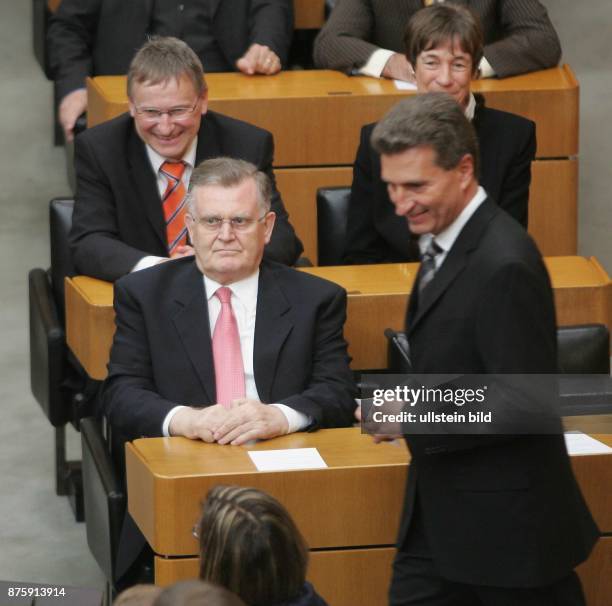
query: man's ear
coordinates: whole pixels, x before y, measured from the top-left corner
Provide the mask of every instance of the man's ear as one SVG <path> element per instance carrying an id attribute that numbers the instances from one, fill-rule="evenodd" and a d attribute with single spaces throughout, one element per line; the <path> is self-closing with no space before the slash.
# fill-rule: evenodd
<path id="1" fill-rule="evenodd" d="M 128 104 L 129 112 L 132 118 L 134 118 L 136 113 L 136 108 L 134 104 L 131 99 L 128 99 Z"/>
<path id="2" fill-rule="evenodd" d="M 459 172 L 461 180 L 461 184 L 464 189 L 468 187 L 470 183 L 474 180 L 475 176 L 474 171 L 474 157 L 470 154 L 465 154 L 460 160 L 457 168 Z"/>

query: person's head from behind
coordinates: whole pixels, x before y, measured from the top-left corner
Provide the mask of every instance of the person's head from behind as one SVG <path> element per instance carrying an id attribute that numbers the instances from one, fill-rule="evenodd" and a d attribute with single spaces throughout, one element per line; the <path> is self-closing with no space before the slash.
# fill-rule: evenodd
<path id="1" fill-rule="evenodd" d="M 200 578 L 224 586 L 238 595 L 250 606 L 269 606 L 294 599 L 300 594 L 304 585 L 308 558 L 307 546 L 295 524 L 286 510 L 276 499 L 258 489 L 233 486 L 216 486 L 210 491 L 204 504 L 202 517 L 199 524 L 200 550 Z"/>
<path id="2" fill-rule="evenodd" d="M 381 156 L 381 177 L 387 184 L 389 194 L 397 215 L 404 216 L 412 233 L 419 235 L 427 233 L 439 234 L 454 221 L 476 193 L 478 186 L 478 143 L 475 131 L 458 104 L 449 95 L 438 93 L 426 93 L 403 100 L 393 107 L 374 129 L 371 140 L 372 146 Z"/>
<path id="3" fill-rule="evenodd" d="M 207 582 L 199 580 L 189 580 L 177 582 L 173 585 L 166 588 L 159 594 L 152 606 L 246 606 L 244 602 L 236 595 L 223 587 Z"/>
<path id="4" fill-rule="evenodd" d="M 204 161 L 194 169 L 191 177 L 187 202 L 186 224 L 195 253 L 197 265 L 202 273 L 221 284 L 227 285 L 250 276 L 255 273 L 262 259 L 265 245 L 270 241 L 276 215 L 270 211 L 272 190 L 269 178 L 252 164 L 243 160 L 222 157 Z"/>
<path id="5" fill-rule="evenodd" d="M 406 55 L 415 72 L 415 78 L 419 92 L 444 92 L 451 95 L 462 107 L 466 107 L 469 99 L 471 79 L 478 75 L 478 67 L 483 55 L 483 36 L 478 17 L 465 7 L 448 3 L 431 5 L 418 11 L 408 21 L 404 36 Z"/>
<path id="6" fill-rule="evenodd" d="M 202 65 L 196 54 L 185 42 L 173 37 L 153 37 L 138 50 L 129 67 L 127 79 L 127 90 L 130 113 L 134 119 L 137 132 L 142 140 L 164 158 L 178 161 L 185 155 L 198 133 L 202 116 L 207 111 L 207 90 Z"/>
<path id="7" fill-rule="evenodd" d="M 113 603 L 113 606 L 153 606 L 157 597 L 161 593 L 162 589 L 156 585 L 146 584 L 138 584 L 126 589 L 119 594 Z"/>

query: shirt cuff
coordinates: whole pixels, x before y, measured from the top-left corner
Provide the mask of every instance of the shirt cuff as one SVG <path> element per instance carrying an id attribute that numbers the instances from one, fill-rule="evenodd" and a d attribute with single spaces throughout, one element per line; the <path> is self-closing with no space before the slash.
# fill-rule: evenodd
<path id="1" fill-rule="evenodd" d="M 304 429 L 313 423 L 311 417 L 292 408 L 283 404 L 277 403 L 269 404 L 278 408 L 284 415 L 288 423 L 288 433 L 293 433 Z"/>
<path id="2" fill-rule="evenodd" d="M 145 256 L 137 262 L 133 268 L 132 268 L 131 272 L 139 271 L 153 266 L 163 260 L 168 260 L 164 257 L 150 256 Z"/>
<path id="3" fill-rule="evenodd" d="M 480 63 L 479 67 L 480 71 L 480 78 L 490 78 L 495 76 L 496 72 L 485 57 L 483 56 Z"/>
<path id="4" fill-rule="evenodd" d="M 162 435 L 165 437 L 170 437 L 169 429 L 169 425 L 174 415 L 181 409 L 186 407 L 182 405 L 178 405 L 171 409 L 168 413 L 164 419 L 162 426 Z"/>
<path id="5" fill-rule="evenodd" d="M 393 51 L 384 49 L 379 49 L 374 51 L 366 63 L 356 71 L 360 74 L 373 77 L 380 77 L 385 66 L 391 56 L 395 54 Z"/>

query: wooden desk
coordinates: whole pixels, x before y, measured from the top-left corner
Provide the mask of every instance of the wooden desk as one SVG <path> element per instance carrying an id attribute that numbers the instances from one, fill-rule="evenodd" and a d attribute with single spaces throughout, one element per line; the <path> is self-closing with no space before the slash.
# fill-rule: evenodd
<path id="1" fill-rule="evenodd" d="M 353 359 L 353 369 L 377 369 L 386 367 L 387 344 L 383 332 L 386 327 L 403 329 L 405 310 L 419 264 L 402 264 L 305 268 L 301 270 L 333 281 L 344 287 L 348 293 L 348 315 L 344 334 L 349 344 L 349 352 Z M 102 380 L 106 375 L 106 366 L 114 332 L 114 320 L 112 284 L 84 276 L 66 279 L 66 329 L 68 345 L 92 378 Z M 612 325 L 612 282 L 595 258 L 571 257 L 552 257 L 545 260 L 551 276 L 559 325 L 580 324 L 594 322 Z"/>
<path id="2" fill-rule="evenodd" d="M 311 434 L 296 434 L 246 447 L 228 447 L 176 438 L 141 439 L 127 445 L 126 454 L 129 511 L 155 552 L 155 582 L 161 586 L 198 575 L 198 547 L 191 531 L 199 516 L 201 504 L 208 490 L 218 482 L 252 486 L 269 492 L 286 506 L 312 550 L 308 576 L 326 600 L 335 606 L 383 604 L 390 577 L 394 543 L 400 515 L 409 455 L 403 443 L 375 445 L 356 428 L 319 431 Z M 612 483 L 612 455 L 572 456 L 574 471 L 602 533 L 612 532 L 612 503 L 609 488 Z M 246 451 L 316 446 L 329 469 L 265 473 L 256 471 Z M 606 559 L 612 555 L 612 537 L 601 540 L 589 561 L 579 568 L 591 606 L 606 606 L 612 586 L 612 577 L 605 572 Z M 612 446 L 612 435 L 596 435 L 598 439 Z"/>
<path id="3" fill-rule="evenodd" d="M 317 256 L 316 213 L 316 189 L 332 185 L 350 185 L 361 125 L 379 120 L 388 109 L 411 92 L 399 91 L 391 81 L 362 77 L 350 77 L 338 72 L 325 70 L 286 71 L 272 77 L 251 77 L 234 73 L 208 74 L 210 108 L 257 125 L 272 132 L 275 139 L 275 169 L 278 185 L 294 225 L 305 246 L 305 254 L 316 263 Z M 578 100 L 578 84 L 568 65 L 561 67 L 500 80 L 494 79 L 473 82 L 473 89 L 485 95 L 488 105 L 525 116 L 536 122 L 538 146 L 530 197 L 530 230 L 545 255 L 577 254 L 577 206 Z M 127 108 L 124 76 L 104 76 L 88 80 L 88 124 L 94 125 L 123 113 Z"/>

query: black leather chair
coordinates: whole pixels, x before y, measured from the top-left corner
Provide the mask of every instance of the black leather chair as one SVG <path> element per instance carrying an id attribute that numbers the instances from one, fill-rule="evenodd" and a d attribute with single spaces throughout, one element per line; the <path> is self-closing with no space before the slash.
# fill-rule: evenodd
<path id="1" fill-rule="evenodd" d="M 87 380 L 85 373 L 67 348 L 65 336 L 64 281 L 65 276 L 73 275 L 73 271 L 68 244 L 68 235 L 72 219 L 73 199 L 59 198 L 50 201 L 50 228 L 51 266 L 49 270 L 38 268 L 29 271 L 30 365 L 31 392 L 54 428 L 55 436 L 55 482 L 57 495 L 69 495 L 77 520 L 83 521 L 83 509 L 80 462 L 66 460 L 65 426 L 70 422 L 77 428 L 79 419 L 87 414 L 94 397 L 96 383 Z"/>
<path id="2" fill-rule="evenodd" d="M 116 557 L 122 525 L 126 509 L 126 492 L 123 482 L 111 455 L 107 438 L 101 421 L 91 417 L 82 419 L 80 426 L 82 447 L 82 469 L 87 540 L 91 552 L 107 579 L 107 594 L 111 599 L 115 592 L 116 579 Z"/>
<path id="3" fill-rule="evenodd" d="M 322 266 L 329 265 L 342 265 L 346 246 L 346 238 L 348 211 L 350 200 L 350 187 L 329 187 L 317 189 L 317 228 L 318 250 L 318 264 Z"/>
<path id="4" fill-rule="evenodd" d="M 565 326 L 557 328 L 558 362 L 558 371 L 562 376 L 560 380 L 561 410 L 563 415 L 598 414 L 612 412 L 612 378 L 610 374 L 610 340 L 608 328 L 602 324 L 587 324 L 583 325 Z M 400 374 L 410 372 L 409 348 L 405 332 L 386 329 L 385 334 L 388 340 L 388 370 Z"/>

